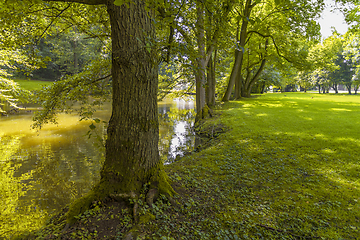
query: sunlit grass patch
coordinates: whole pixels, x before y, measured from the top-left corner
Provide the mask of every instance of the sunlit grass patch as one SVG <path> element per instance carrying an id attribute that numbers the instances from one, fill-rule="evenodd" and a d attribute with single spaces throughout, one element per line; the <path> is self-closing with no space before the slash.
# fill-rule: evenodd
<path id="1" fill-rule="evenodd" d="M 24 88 L 24 89 L 32 91 L 33 90 L 40 90 L 44 87 L 48 86 L 49 85 L 53 83 L 50 81 L 31 80 L 18 79 L 14 80 L 16 82 L 20 85 L 20 87 Z"/>
<path id="2" fill-rule="evenodd" d="M 235 233 L 225 232 L 222 237 L 246 239 L 291 239 L 312 238 L 335 239 L 356 239 L 360 234 L 360 156 L 358 123 L 360 118 L 360 96 L 307 94 L 301 93 L 287 93 L 285 94 L 269 94 L 224 104 L 221 112 L 220 123 L 232 130 L 219 137 L 215 145 L 199 153 L 190 156 L 180 163 L 170 166 L 173 170 L 185 174 L 180 182 L 193 191 L 198 191 L 199 205 L 194 212 L 209 210 L 203 219 L 215 219 L 222 229 L 235 230 Z M 207 192 L 202 197 L 201 192 Z M 206 201 L 212 197 L 213 201 Z M 216 237 L 214 232 L 211 236 Z"/>

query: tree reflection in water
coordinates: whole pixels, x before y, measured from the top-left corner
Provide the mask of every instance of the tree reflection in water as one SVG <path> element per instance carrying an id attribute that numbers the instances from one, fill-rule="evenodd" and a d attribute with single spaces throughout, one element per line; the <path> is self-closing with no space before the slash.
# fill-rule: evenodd
<path id="1" fill-rule="evenodd" d="M 165 164 L 171 163 L 173 161 L 179 156 L 183 156 L 185 153 L 193 150 L 195 138 L 194 137 L 193 126 L 195 113 L 194 108 L 194 101 L 186 101 L 177 99 L 173 101 L 166 100 L 160 103 L 158 107 L 159 111 L 160 135 L 159 147 L 160 155 L 162 159 Z"/>
<path id="2" fill-rule="evenodd" d="M 95 137 L 90 138 L 86 136 L 90 123 L 85 121 L 79 122 L 76 116 L 62 114 L 59 118 L 59 125 L 47 125 L 39 132 L 30 129 L 32 116 L 28 114 L 0 118 L 0 187 L 0 239 L 7 238 L 19 233 L 40 228 L 49 216 L 57 211 L 61 210 L 64 206 L 85 193 L 99 180 L 99 173 L 104 157 L 104 150 Z M 177 157 L 193 149 L 194 141 L 192 130 L 194 114 L 194 103 L 181 100 L 159 102 L 160 135 L 159 150 L 164 163 L 170 163 Z M 104 111 L 97 112 L 97 117 L 107 122 L 110 116 L 110 106 L 106 106 Z M 97 124 L 98 133 L 93 135 L 102 136 L 106 131 L 106 124 Z"/>
<path id="3" fill-rule="evenodd" d="M 99 178 L 100 164 L 103 158 L 103 152 L 94 147 L 94 140 L 85 138 L 85 134 L 89 124 L 88 122 L 79 122 L 75 116 L 64 115 L 60 119 L 60 127 L 53 125 L 47 126 L 39 133 L 30 129 L 31 116 L 16 116 L 8 118 L 2 118 L 0 122 L 0 196 L 2 204 L 0 206 L 0 238 L 11 238 L 14 234 L 37 229 L 43 225 L 48 216 L 59 210 L 76 198 L 82 196 Z"/>

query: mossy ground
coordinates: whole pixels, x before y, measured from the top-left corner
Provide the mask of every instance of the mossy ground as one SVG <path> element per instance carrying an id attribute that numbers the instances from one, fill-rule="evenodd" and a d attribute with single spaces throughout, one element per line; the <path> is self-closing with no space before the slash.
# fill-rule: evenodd
<path id="1" fill-rule="evenodd" d="M 143 198 L 139 198 L 139 214 L 149 221 L 142 221 L 136 229 L 139 233 L 139 239 L 358 239 L 360 235 L 360 167 L 360 96 L 307 94 L 301 93 L 287 93 L 285 94 L 268 94 L 223 104 L 213 112 L 216 116 L 206 121 L 204 129 L 214 129 L 219 126 L 227 131 L 211 139 L 208 147 L 193 153 L 167 166 L 166 170 L 178 194 L 175 198 L 176 204 L 171 204 L 161 197 L 151 208 L 144 203 Z M 134 225 L 129 210 L 112 202 L 96 205 L 84 215 L 79 216 L 79 223 L 61 233 L 61 219 L 39 232 L 38 236 L 49 239 L 121 239 Z M 105 232 L 106 227 L 114 228 Z"/>

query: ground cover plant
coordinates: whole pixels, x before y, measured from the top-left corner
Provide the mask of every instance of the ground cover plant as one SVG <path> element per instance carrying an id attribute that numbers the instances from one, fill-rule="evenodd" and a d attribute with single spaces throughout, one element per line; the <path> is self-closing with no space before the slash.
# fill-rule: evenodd
<path id="1" fill-rule="evenodd" d="M 118 210 L 111 202 L 94 203 L 94 208 L 78 217 L 79 221 L 73 226 L 67 228 L 60 218 L 53 218 L 52 223 L 30 238 L 63 239 L 122 239 L 129 230 L 138 233 L 138 239 L 357 239 L 360 234 L 360 178 L 359 147 L 360 97 L 345 95 L 327 95 L 296 93 L 268 94 L 223 104 L 214 111 L 215 116 L 197 128 L 211 139 L 195 152 L 167 166 L 166 169 L 178 194 L 171 203 L 162 197 L 149 207 L 145 202 L 144 195 L 130 203 L 136 205 L 138 210 L 137 224 L 132 220 L 131 211 Z"/>

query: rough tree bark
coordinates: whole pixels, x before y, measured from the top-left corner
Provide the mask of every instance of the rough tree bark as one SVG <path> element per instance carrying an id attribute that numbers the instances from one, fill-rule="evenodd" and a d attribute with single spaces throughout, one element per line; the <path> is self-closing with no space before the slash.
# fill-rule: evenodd
<path id="1" fill-rule="evenodd" d="M 217 53 L 216 50 L 214 56 L 214 60 L 213 62 L 213 58 L 211 55 L 207 68 L 207 76 L 206 95 L 206 103 L 210 108 L 214 106 L 215 104 L 215 91 L 216 81 L 215 76 L 216 58 Z"/>
<path id="2" fill-rule="evenodd" d="M 171 196 L 174 192 L 168 181 L 159 156 L 158 147 L 159 129 L 157 103 L 157 62 L 155 50 L 151 48 L 151 40 L 155 39 L 155 29 L 152 23 L 153 12 L 146 11 L 145 2 L 140 0 L 132 0 L 129 5 L 115 6 L 113 0 L 79 0 L 63 2 L 75 2 L 87 4 L 106 4 L 108 13 L 110 17 L 112 46 L 112 78 L 113 90 L 112 115 L 109 122 L 106 145 L 106 157 L 101 173 L 101 181 L 87 195 L 77 200 L 71 205 L 67 216 L 70 223 L 76 219 L 73 217 L 86 210 L 95 199 L 110 197 L 118 199 L 136 198 L 144 184 L 150 183 L 150 196 L 160 193 Z M 152 202 L 152 196 L 148 200 Z"/>

